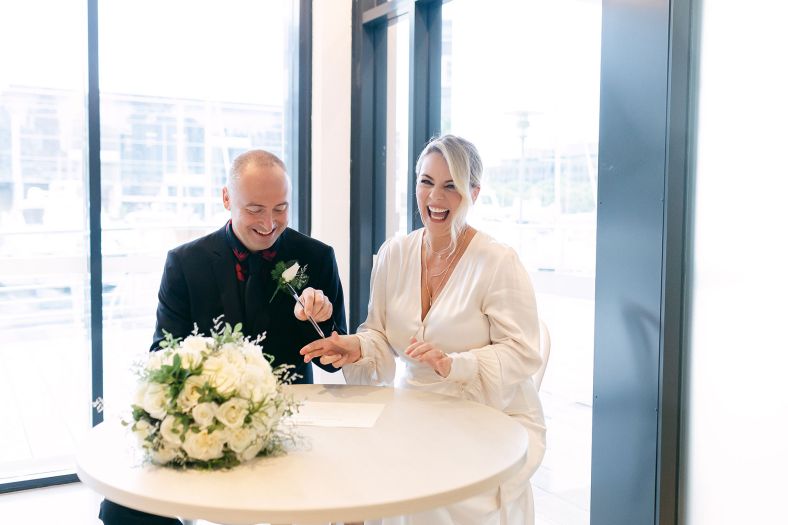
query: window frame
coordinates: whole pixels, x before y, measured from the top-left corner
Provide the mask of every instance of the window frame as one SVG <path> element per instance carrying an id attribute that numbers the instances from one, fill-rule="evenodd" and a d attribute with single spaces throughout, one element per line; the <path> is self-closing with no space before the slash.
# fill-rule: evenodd
<path id="1" fill-rule="evenodd" d="M 414 166 L 418 155 L 429 140 L 440 131 L 440 120 L 441 0 L 395 0 L 380 3 L 375 0 L 353 0 L 353 34 L 352 51 L 353 77 L 351 99 L 351 169 L 350 288 L 349 329 L 354 331 L 366 317 L 373 257 L 385 240 L 386 214 L 386 146 L 387 22 L 400 16 L 408 16 L 410 29 L 409 84 L 409 138 L 407 142 L 409 167 Z M 422 227 L 416 209 L 415 192 L 408 192 L 408 231 Z M 408 168 L 408 187 L 415 187 L 415 170 Z"/>

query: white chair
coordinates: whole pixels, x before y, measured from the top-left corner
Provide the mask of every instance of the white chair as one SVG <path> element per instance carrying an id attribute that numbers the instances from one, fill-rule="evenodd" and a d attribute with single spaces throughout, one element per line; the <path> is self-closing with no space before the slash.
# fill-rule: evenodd
<path id="1" fill-rule="evenodd" d="M 540 367 L 534 375 L 533 380 L 537 391 L 539 391 L 545 373 L 549 358 L 551 349 L 551 341 L 549 329 L 544 321 L 540 319 L 539 323 L 540 331 L 540 354 L 542 359 L 542 363 Z"/>

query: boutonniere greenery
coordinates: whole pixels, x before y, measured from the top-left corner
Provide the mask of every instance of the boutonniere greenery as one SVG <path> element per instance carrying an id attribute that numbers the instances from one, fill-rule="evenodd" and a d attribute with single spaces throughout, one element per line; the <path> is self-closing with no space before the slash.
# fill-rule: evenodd
<path id="1" fill-rule="evenodd" d="M 286 263 L 279 261 L 271 273 L 272 277 L 277 284 L 277 286 L 271 298 L 272 302 L 279 289 L 290 295 L 306 311 L 304 304 L 300 299 L 297 291 L 304 287 L 308 281 L 308 276 L 306 273 L 307 264 L 301 267 L 297 261 L 291 261 Z M 306 314 L 308 320 L 321 338 L 325 338 L 324 333 L 315 320 L 311 315 Z"/>
<path id="2" fill-rule="evenodd" d="M 306 272 L 307 265 L 302 266 L 296 261 L 291 261 L 287 262 L 279 261 L 271 272 L 272 277 L 277 284 L 277 286 L 269 302 L 271 302 L 279 291 L 282 290 L 290 295 L 294 295 L 298 297 L 296 291 L 304 287 L 308 281 L 308 276 Z"/>

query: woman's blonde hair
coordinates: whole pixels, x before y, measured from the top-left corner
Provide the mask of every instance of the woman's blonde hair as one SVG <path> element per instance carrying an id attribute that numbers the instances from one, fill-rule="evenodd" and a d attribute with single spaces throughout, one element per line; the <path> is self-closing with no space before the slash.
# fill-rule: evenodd
<path id="1" fill-rule="evenodd" d="M 457 239 L 461 231 L 465 226 L 469 210 L 472 203 L 471 193 L 473 188 L 479 188 L 483 169 L 481 158 L 477 149 L 470 141 L 454 135 L 446 134 L 430 140 L 419 156 L 416 165 L 416 171 L 417 181 L 425 157 L 432 153 L 439 153 L 447 163 L 450 175 L 461 198 L 461 202 L 451 221 L 451 244 L 452 250 L 456 248 Z"/>

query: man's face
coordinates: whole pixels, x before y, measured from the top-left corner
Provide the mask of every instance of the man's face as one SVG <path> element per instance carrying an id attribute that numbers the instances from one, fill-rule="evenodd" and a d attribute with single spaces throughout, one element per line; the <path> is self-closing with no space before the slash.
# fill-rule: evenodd
<path id="1" fill-rule="evenodd" d="M 284 171 L 276 165 L 265 166 L 249 163 L 241 171 L 239 180 L 230 187 L 223 188 L 223 201 L 225 208 L 231 212 L 233 231 L 246 248 L 254 252 L 270 248 L 288 225 L 289 215 L 289 187 Z"/>

